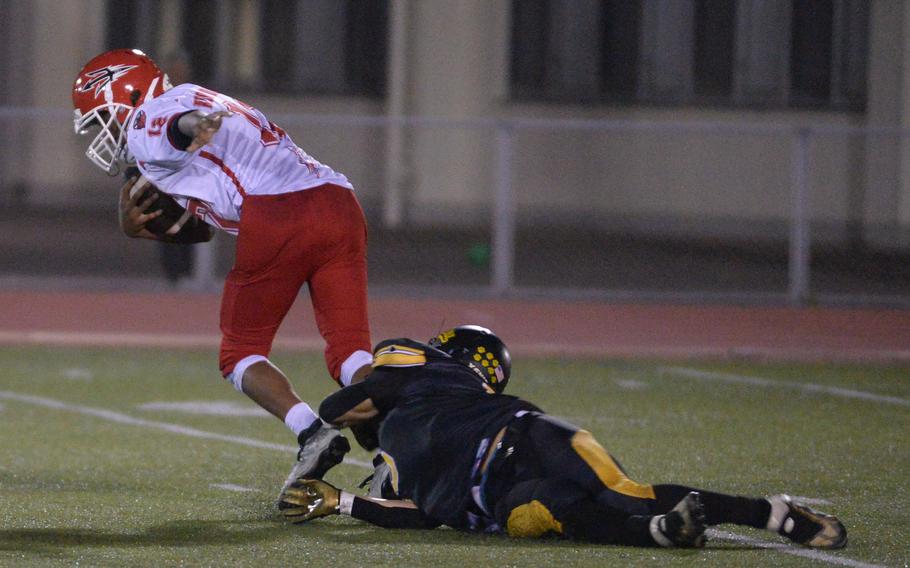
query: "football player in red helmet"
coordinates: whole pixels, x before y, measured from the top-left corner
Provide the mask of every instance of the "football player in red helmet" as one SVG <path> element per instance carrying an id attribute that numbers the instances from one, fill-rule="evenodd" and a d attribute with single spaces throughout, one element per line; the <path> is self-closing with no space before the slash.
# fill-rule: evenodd
<path id="1" fill-rule="evenodd" d="M 366 294 L 366 222 L 350 181 L 341 173 L 321 163 L 297 146 L 288 134 L 256 108 L 223 93 L 190 83 L 171 86 L 166 74 L 147 56 L 139 50 L 117 49 L 94 57 L 78 74 L 72 90 L 76 133 L 86 134 L 98 129 L 86 153 L 89 159 L 111 176 L 133 163 L 158 192 L 169 195 L 206 229 L 215 227 L 237 237 L 235 264 L 227 277 L 222 298 L 220 371 L 232 385 L 284 422 L 297 436 L 301 448 L 291 476 L 311 475 L 349 450 L 349 443 L 337 430 L 326 428 L 317 436 L 300 436 L 319 420 L 311 407 L 301 400 L 282 371 L 268 359 L 276 332 L 304 284 L 308 286 L 317 326 L 326 343 L 325 358 L 330 375 L 341 385 L 350 384 L 368 374 L 372 360 Z M 128 181 L 120 191 L 121 228 L 127 236 L 163 240 L 149 229 L 149 223 L 163 214 L 153 204 L 159 195 L 130 190 L 134 182 Z M 202 230 L 180 241 L 188 225 L 175 236 L 178 242 L 197 242 L 210 234 Z"/>
<path id="2" fill-rule="evenodd" d="M 116 175 L 124 164 L 130 165 L 134 162 L 126 147 L 125 126 L 137 106 L 160 95 L 171 87 L 168 77 L 147 55 L 137 49 L 118 49 L 101 54 L 88 62 L 79 73 L 73 85 L 72 96 L 74 107 L 74 127 L 77 134 L 84 135 L 99 130 L 89 146 L 86 155 L 95 164 L 110 175 Z"/>

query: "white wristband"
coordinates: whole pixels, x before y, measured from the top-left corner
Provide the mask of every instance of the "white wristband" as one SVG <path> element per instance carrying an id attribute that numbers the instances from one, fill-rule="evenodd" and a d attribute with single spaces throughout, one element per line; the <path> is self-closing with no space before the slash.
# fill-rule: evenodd
<path id="1" fill-rule="evenodd" d="M 339 498 L 339 513 L 344 515 L 348 515 L 350 516 L 355 496 L 354 494 L 345 491 L 341 491 Z"/>

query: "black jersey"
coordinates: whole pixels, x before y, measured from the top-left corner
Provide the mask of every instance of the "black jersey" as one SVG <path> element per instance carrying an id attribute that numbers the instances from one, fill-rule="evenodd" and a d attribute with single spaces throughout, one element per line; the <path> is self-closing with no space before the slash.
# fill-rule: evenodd
<path id="1" fill-rule="evenodd" d="M 471 501 L 472 473 L 479 454 L 495 435 L 521 410 L 538 410 L 534 405 L 512 396 L 491 393 L 483 381 L 468 368 L 429 346 L 406 340 L 393 340 L 379 345 L 375 353 L 374 370 L 363 385 L 375 405 L 385 417 L 379 433 L 380 446 L 392 469 L 392 480 L 399 497 L 411 499 L 428 516 L 455 528 L 467 528 L 467 511 Z"/>

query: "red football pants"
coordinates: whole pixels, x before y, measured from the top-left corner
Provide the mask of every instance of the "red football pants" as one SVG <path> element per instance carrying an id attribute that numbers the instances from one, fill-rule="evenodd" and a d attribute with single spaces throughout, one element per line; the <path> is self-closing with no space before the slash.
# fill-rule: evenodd
<path id="1" fill-rule="evenodd" d="M 225 282 L 221 311 L 222 340 L 219 366 L 226 377 L 241 359 L 251 355 L 268 355 L 279 326 L 292 305 L 304 283 L 308 284 L 317 326 L 326 343 L 325 358 L 331 376 L 338 382 L 342 363 L 356 350 L 371 351 L 367 309 L 366 245 L 366 221 L 352 190 L 331 184 L 281 195 L 249 196 L 244 200 L 236 246 L 235 263 Z"/>

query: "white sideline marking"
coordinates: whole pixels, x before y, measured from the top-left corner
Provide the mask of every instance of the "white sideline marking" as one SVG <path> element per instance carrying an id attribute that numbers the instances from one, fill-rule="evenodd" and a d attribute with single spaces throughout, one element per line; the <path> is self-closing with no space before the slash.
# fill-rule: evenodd
<path id="1" fill-rule="evenodd" d="M 245 417 L 249 416 L 260 417 L 268 417 L 272 415 L 260 407 L 233 401 L 187 401 L 173 402 L 157 401 L 138 405 L 138 409 L 146 411 L 169 411 L 189 414 Z"/>
<path id="2" fill-rule="evenodd" d="M 792 545 L 761 540 L 716 529 L 709 529 L 705 532 L 710 538 L 740 543 L 760 548 L 769 549 L 779 552 L 822 562 L 855 568 L 884 568 L 880 565 L 867 563 L 807 548 L 798 548 Z"/>
<path id="3" fill-rule="evenodd" d="M 868 392 L 809 383 L 801 383 L 789 381 L 767 379 L 759 377 L 753 377 L 722 373 L 682 367 L 659 367 L 658 372 L 702 380 L 716 381 L 739 384 L 768 387 L 788 387 L 808 392 L 823 393 L 841 397 L 865 400 L 873 402 L 903 406 L 910 406 L 910 400 L 898 397 L 874 394 Z"/>
<path id="4" fill-rule="evenodd" d="M 210 487 L 214 488 L 223 489 L 230 491 L 239 492 L 258 492 L 258 490 L 256 489 L 234 484 L 210 484 Z"/>
<path id="5" fill-rule="evenodd" d="M 53 409 L 69 411 L 91 416 L 112 422 L 160 430 L 172 433 L 191 437 L 229 442 L 256 448 L 280 451 L 284 453 L 292 453 L 297 451 L 298 447 L 272 443 L 245 437 L 220 434 L 166 422 L 146 420 L 118 412 L 105 409 L 67 403 L 59 400 L 7 391 L 0 391 L 0 399 L 13 400 Z M 345 463 L 371 469 L 373 464 L 353 459 L 348 459 Z"/>

